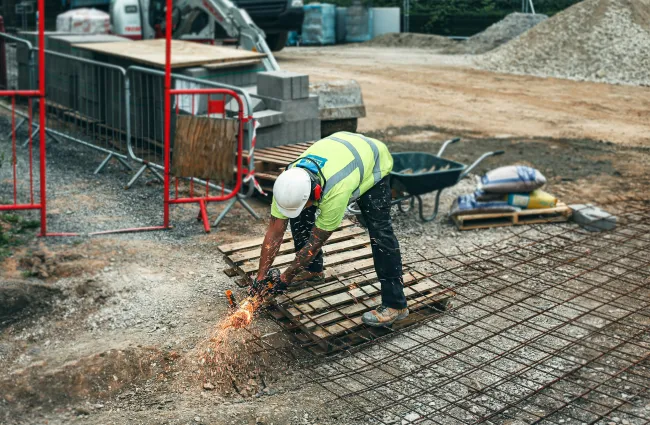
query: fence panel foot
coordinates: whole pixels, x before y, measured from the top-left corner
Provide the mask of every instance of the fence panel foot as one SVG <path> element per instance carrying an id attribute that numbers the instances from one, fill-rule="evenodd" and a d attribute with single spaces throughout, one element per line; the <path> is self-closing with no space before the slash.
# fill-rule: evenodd
<path id="1" fill-rule="evenodd" d="M 248 204 L 244 198 L 237 196 L 237 200 L 256 220 L 260 220 L 261 218 L 252 207 Z"/>
<path id="2" fill-rule="evenodd" d="M 144 163 L 138 170 L 132 178 L 127 184 L 125 187 L 126 190 L 130 189 L 130 188 L 135 182 L 144 172 L 147 169 L 148 165 Z"/>
<path id="3" fill-rule="evenodd" d="M 223 211 L 222 211 L 214 222 L 212 226 L 217 227 L 219 224 L 232 208 L 234 206 L 238 199 L 239 198 L 235 197 L 228 201 L 228 202 L 226 206 Z"/>

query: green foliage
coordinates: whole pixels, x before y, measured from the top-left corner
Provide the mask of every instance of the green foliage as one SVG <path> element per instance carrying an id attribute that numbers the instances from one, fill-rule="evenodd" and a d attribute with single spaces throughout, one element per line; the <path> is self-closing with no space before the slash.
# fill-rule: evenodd
<path id="1" fill-rule="evenodd" d="M 410 0 L 411 30 L 415 32 L 423 32 L 458 35 L 458 27 L 464 27 L 469 31 L 475 28 L 474 32 L 478 32 L 512 12 L 521 11 L 522 7 L 522 0 Z M 534 0 L 533 2 L 537 13 L 552 15 L 582 0 Z M 404 0 L 363 0 L 362 4 L 374 7 L 403 7 Z M 326 2 L 335 4 L 339 6 L 350 6 L 354 0 L 326 0 Z"/>
<path id="2" fill-rule="evenodd" d="M 33 230 L 39 228 L 40 224 L 38 221 L 24 219 L 21 215 L 9 213 L 0 215 L 0 259 L 4 258 L 10 255 L 15 248 L 28 242 L 28 241 L 33 235 Z"/>

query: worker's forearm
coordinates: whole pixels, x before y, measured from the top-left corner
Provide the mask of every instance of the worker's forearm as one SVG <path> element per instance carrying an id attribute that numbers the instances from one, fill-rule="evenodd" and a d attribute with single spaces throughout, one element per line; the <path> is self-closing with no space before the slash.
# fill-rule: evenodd
<path id="1" fill-rule="evenodd" d="M 259 279 L 265 278 L 268 271 L 271 266 L 281 246 L 286 228 L 286 220 L 282 220 L 272 217 L 271 221 L 263 242 L 260 256 L 259 267 L 257 277 Z"/>
<path id="2" fill-rule="evenodd" d="M 291 282 L 295 276 L 301 270 L 306 268 L 312 262 L 314 258 L 320 251 L 325 242 L 330 236 L 332 232 L 325 231 L 314 227 L 311 235 L 308 241 L 303 248 L 296 253 L 296 257 L 284 273 L 284 278 L 286 282 Z"/>

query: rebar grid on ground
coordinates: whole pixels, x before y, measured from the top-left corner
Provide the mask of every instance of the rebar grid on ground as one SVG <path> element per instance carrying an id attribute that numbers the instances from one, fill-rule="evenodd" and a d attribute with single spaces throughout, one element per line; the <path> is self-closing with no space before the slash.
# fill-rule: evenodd
<path id="1" fill-rule="evenodd" d="M 650 417 L 650 255 L 650 207 L 642 203 L 636 208 L 619 215 L 620 223 L 616 230 L 604 233 L 590 233 L 571 225 L 513 228 L 509 237 L 495 244 L 452 253 L 437 252 L 404 264 L 408 274 L 416 271 L 457 293 L 453 308 L 443 315 L 434 316 L 417 313 L 417 325 L 399 330 L 352 349 L 343 337 L 328 341 L 340 345 L 344 352 L 323 362 L 313 362 L 299 370 L 307 382 L 321 388 L 332 397 L 323 401 L 341 403 L 352 413 L 346 421 L 384 424 L 397 423 L 453 424 L 486 423 L 535 423 L 588 424 L 607 423 L 615 419 L 620 423 L 647 424 Z M 305 360 L 304 353 L 268 341 L 251 332 L 251 349 Z M 355 277 L 337 278 L 338 283 L 349 285 Z M 297 326 L 284 323 L 285 330 L 295 331 Z"/>
<path id="2" fill-rule="evenodd" d="M 332 396 L 327 402 L 344 403 L 358 422 L 386 424 L 393 423 L 459 424 L 480 423 L 606 423 L 618 417 L 619 423 L 646 424 L 650 415 L 650 337 L 650 208 L 643 204 L 621 215 L 619 227 L 608 233 L 589 233 L 572 225 L 552 226 L 535 226 L 512 230 L 512 236 L 498 243 L 452 254 L 439 252 L 405 264 L 405 270 L 420 270 L 430 279 L 457 292 L 453 308 L 443 315 L 423 317 L 417 325 L 400 330 L 321 362 L 309 365 L 302 371 L 307 380 Z M 265 351 L 278 349 L 264 342 L 259 347 Z"/>

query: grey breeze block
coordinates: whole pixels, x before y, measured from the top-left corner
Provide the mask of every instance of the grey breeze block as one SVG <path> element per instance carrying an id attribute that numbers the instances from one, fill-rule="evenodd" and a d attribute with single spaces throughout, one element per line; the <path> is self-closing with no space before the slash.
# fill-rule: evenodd
<path id="1" fill-rule="evenodd" d="M 270 97 L 282 100 L 299 99 L 303 99 L 309 97 L 309 80 L 308 75 L 285 71 L 271 71 L 269 72 L 262 72 L 258 74 L 257 83 L 258 88 L 257 93 L 261 96 Z"/>
<path id="2" fill-rule="evenodd" d="M 600 231 L 611 230 L 616 227 L 617 218 L 603 210 L 590 204 L 575 204 L 573 205 L 569 205 L 572 211 L 572 217 L 574 221 L 587 230 L 592 231 Z"/>

